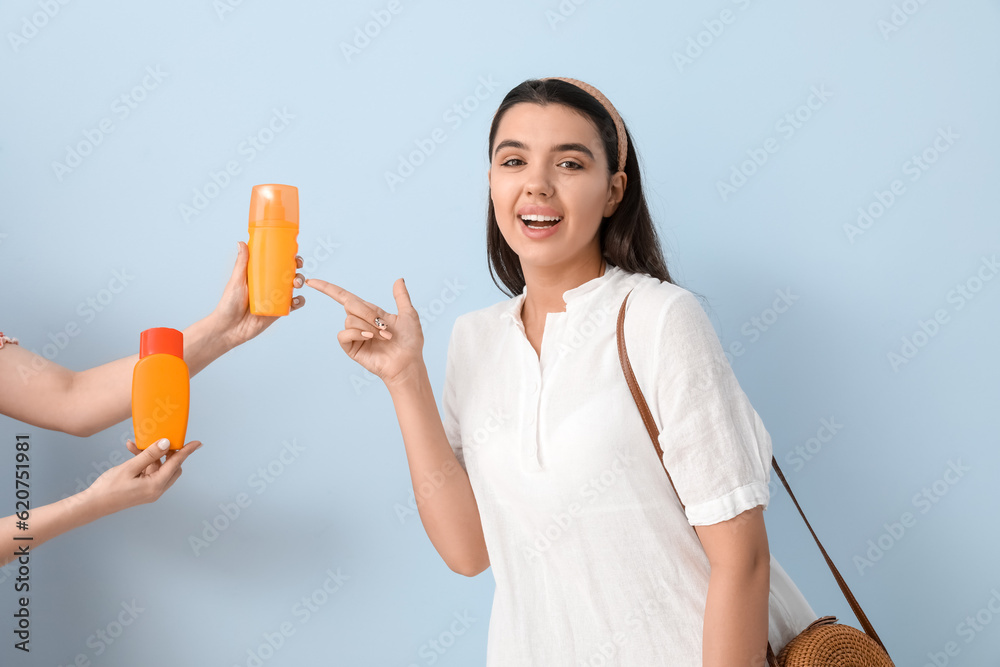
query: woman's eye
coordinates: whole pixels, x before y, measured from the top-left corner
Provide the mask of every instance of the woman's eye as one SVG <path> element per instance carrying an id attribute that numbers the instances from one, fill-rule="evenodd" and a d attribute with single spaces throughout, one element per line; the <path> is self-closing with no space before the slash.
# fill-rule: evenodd
<path id="1" fill-rule="evenodd" d="M 565 160 L 557 164 L 557 166 L 564 167 L 574 170 L 582 169 L 584 166 L 574 160 Z M 521 166 L 526 164 L 521 158 L 511 157 L 499 163 L 502 166 Z"/>

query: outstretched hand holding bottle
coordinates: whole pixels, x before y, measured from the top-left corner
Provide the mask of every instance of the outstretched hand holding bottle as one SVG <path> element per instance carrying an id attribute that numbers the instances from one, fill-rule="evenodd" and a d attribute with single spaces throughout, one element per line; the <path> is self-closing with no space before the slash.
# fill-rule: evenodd
<path id="1" fill-rule="evenodd" d="M 0 519 L 0 565 L 4 565 L 18 557 L 20 548 L 27 544 L 31 550 L 64 533 L 108 515 L 130 507 L 155 501 L 175 482 L 182 472 L 181 465 L 187 457 L 201 446 L 200 441 L 191 441 L 180 449 L 166 451 L 170 443 L 164 439 L 144 450 L 139 450 L 132 441 L 128 441 L 127 447 L 135 457 L 105 471 L 85 490 L 56 502 L 32 509 L 27 519 L 27 530 L 17 528 L 20 519 L 17 514 Z M 31 542 L 17 541 L 27 535 L 31 535 Z"/>
<path id="2" fill-rule="evenodd" d="M 89 369 L 75 372 L 39 355 L 20 345 L 5 345 L 0 353 L 0 385 L 8 389 L 0 393 L 0 413 L 29 424 L 82 437 L 88 437 L 130 417 L 133 370 L 140 355 L 134 354 Z M 183 357 L 192 377 L 228 351 L 254 338 L 276 321 L 278 317 L 255 315 L 250 312 L 247 281 L 248 247 L 240 241 L 234 268 L 217 305 L 211 313 L 183 330 Z M 301 308 L 305 301 L 304 296 L 295 296 L 291 305 L 292 312 Z M 296 272 L 292 286 L 302 287 L 303 276 Z M 302 267 L 302 258 L 296 256 L 296 266 Z"/>
<path id="3" fill-rule="evenodd" d="M 412 304 L 402 278 L 394 283 L 393 292 L 398 314 L 389 313 L 336 285 L 318 279 L 307 279 L 306 284 L 332 298 L 344 307 L 346 314 L 344 329 L 336 336 L 345 353 L 367 370 L 382 379 L 391 395 L 405 446 L 418 511 L 429 538 L 448 566 L 457 573 L 472 577 L 488 568 L 489 562 L 479 512 L 467 473 L 459 463 L 447 439 L 422 356 L 423 337 L 418 314 Z"/>
<path id="4" fill-rule="evenodd" d="M 0 355 L 0 413 L 32 425 L 84 437 L 90 436 L 130 417 L 133 372 L 139 356 L 134 354 L 84 371 L 72 371 L 17 344 L 16 339 L 4 338 Z M 201 444 L 193 441 L 181 449 L 170 451 L 161 465 L 162 449 L 151 445 L 142 455 L 131 441 L 127 448 L 138 456 L 107 471 L 82 493 L 30 510 L 31 547 L 36 547 L 52 538 L 114 511 L 155 500 L 176 481 L 182 461 Z M 192 377 L 229 350 L 257 336 L 279 318 L 252 314 L 249 304 L 247 274 L 249 252 L 246 244 L 240 242 L 234 268 L 220 300 L 211 314 L 183 330 L 183 357 Z M 14 547 L 18 515 L 0 518 L 0 565 L 14 557 Z M 304 296 L 295 296 L 289 310 L 298 310 L 304 303 Z M 304 278 L 296 272 L 292 278 L 292 287 L 301 288 Z M 302 257 L 295 256 L 295 267 L 302 267 Z"/>

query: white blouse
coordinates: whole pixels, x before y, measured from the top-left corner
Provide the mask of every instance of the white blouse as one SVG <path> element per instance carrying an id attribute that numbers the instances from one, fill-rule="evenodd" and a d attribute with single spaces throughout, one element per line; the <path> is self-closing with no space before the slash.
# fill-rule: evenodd
<path id="1" fill-rule="evenodd" d="M 564 293 L 565 312 L 547 313 L 539 358 L 526 337 L 520 313 L 527 289 L 510 300 L 458 317 L 450 338 L 443 402 L 444 426 L 451 446 L 469 476 L 477 502 L 496 586 L 489 629 L 486 667 L 569 666 L 599 665 L 701 667 L 704 612 L 711 567 L 692 526 L 722 522 L 758 505 L 768 506 L 771 439 L 733 374 L 715 332 L 696 298 L 683 288 L 608 265 L 604 274 Z M 769 609 L 769 640 L 776 653 L 817 616 L 772 555 Z M 624 328 L 630 360 L 659 429 L 664 462 L 678 491 L 675 495 L 647 434 L 620 367 L 616 346 L 616 316 L 623 298 L 633 286 Z"/>

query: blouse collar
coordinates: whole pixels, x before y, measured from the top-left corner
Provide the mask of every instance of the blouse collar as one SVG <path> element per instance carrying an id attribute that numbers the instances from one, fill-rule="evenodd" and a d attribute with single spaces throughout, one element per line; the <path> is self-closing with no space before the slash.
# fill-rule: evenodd
<path id="1" fill-rule="evenodd" d="M 571 306 L 579 305 L 587 301 L 586 296 L 598 293 L 603 286 L 613 283 L 625 273 L 621 268 L 608 264 L 605 268 L 604 274 L 589 280 L 574 288 L 564 291 L 563 299 L 568 311 Z M 521 324 L 520 314 L 527 291 L 526 284 L 520 294 L 510 299 L 507 306 L 500 314 L 500 318 L 509 317 L 516 323 Z"/>

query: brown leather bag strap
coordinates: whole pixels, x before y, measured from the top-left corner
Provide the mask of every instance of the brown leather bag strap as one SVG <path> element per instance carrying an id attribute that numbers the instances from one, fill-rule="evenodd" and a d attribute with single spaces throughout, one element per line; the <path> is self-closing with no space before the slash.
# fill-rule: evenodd
<path id="1" fill-rule="evenodd" d="M 810 524 L 778 465 L 776 459 L 772 456 L 772 465 L 787 492 L 814 539 L 856 617 L 859 621 L 867 635 L 873 639 L 888 653 L 884 645 L 858 602 L 820 541 Z"/>
<path id="2" fill-rule="evenodd" d="M 660 459 L 663 463 L 663 452 L 658 440 L 659 433 L 647 404 L 635 377 L 626 349 L 624 333 L 624 321 L 628 297 L 631 293 L 631 289 L 623 301 L 617 318 L 617 344 L 620 361 L 627 382 L 648 433 Z M 883 644 L 846 582 L 841 575 L 813 530 L 778 465 L 776 459 L 772 456 L 772 465 L 808 528 L 848 602 L 867 635 L 873 639 L 885 650 Z M 768 644 L 768 660 L 772 665 L 773 652 Z M 664 464 L 664 469 L 676 494 L 676 489 Z"/>
<path id="3" fill-rule="evenodd" d="M 769 667 L 781 667 L 778 662 L 775 655 L 769 642 L 768 642 L 766 651 L 766 655 L 767 663 Z"/>

